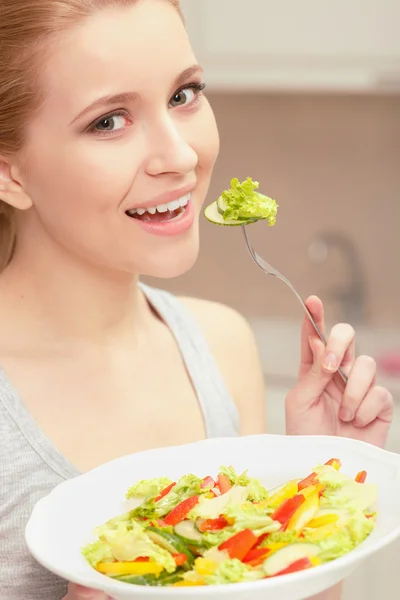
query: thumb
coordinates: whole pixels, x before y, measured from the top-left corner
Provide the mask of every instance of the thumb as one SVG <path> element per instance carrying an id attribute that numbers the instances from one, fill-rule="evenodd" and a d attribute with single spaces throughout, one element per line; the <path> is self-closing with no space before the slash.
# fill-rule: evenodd
<path id="1" fill-rule="evenodd" d="M 296 388 L 297 392 L 296 397 L 296 402 L 306 408 L 314 403 L 321 395 L 337 370 L 336 365 L 332 369 L 326 359 L 326 349 L 324 344 L 317 336 L 310 336 L 309 340 L 310 348 L 312 353 L 313 359 L 311 366 L 306 371 L 301 374 Z"/>

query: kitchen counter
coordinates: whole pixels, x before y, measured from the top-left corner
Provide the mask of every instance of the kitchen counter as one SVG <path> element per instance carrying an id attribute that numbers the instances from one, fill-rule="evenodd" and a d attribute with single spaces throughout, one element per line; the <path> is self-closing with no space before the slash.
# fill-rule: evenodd
<path id="1" fill-rule="evenodd" d="M 295 383 L 300 359 L 300 343 L 301 321 L 253 319 L 250 323 L 255 334 L 260 353 L 263 370 L 268 384 L 290 386 Z M 400 331 L 396 329 L 381 329 L 361 326 L 356 328 L 356 351 L 358 355 L 367 354 L 378 360 L 382 355 L 391 350 L 400 352 Z M 377 382 L 390 390 L 396 401 L 400 402 L 400 376 L 392 377 L 378 371 Z"/>

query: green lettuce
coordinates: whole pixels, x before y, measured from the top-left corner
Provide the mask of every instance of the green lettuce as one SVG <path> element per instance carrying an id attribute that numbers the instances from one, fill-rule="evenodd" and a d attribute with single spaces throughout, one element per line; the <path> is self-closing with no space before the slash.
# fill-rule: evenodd
<path id="1" fill-rule="evenodd" d="M 252 529 L 257 536 L 265 534 L 263 533 L 275 532 L 279 530 L 282 524 L 272 520 L 270 516 L 266 513 L 266 509 L 248 502 L 240 505 L 232 505 L 228 506 L 225 512 L 225 516 L 235 520 L 233 527 L 237 532 L 244 529 Z"/>
<path id="2" fill-rule="evenodd" d="M 321 550 L 317 557 L 323 562 L 327 562 L 333 560 L 342 556 L 353 550 L 355 545 L 347 528 L 343 528 L 341 531 L 326 538 L 318 542 Z M 305 535 L 304 541 L 307 541 L 307 535 Z"/>
<path id="3" fill-rule="evenodd" d="M 331 490 L 338 489 L 352 480 L 347 476 L 338 471 L 330 465 L 323 465 L 315 468 L 314 471 L 317 474 L 318 480 L 326 489 Z"/>
<path id="4" fill-rule="evenodd" d="M 192 474 L 188 474 L 180 478 L 176 484 L 169 493 L 157 502 L 153 498 L 149 498 L 143 502 L 140 506 L 133 510 L 131 514 L 135 518 L 155 519 L 164 517 L 166 515 L 181 502 L 190 497 L 206 493 L 210 488 L 202 488 L 203 480 Z"/>
<path id="5" fill-rule="evenodd" d="M 357 545 L 364 541 L 370 534 L 374 530 L 375 524 L 374 519 L 368 518 L 364 515 L 362 511 L 357 511 L 350 517 L 346 524 L 347 529 L 354 544 Z"/>
<path id="6" fill-rule="evenodd" d="M 223 218 L 235 220 L 242 219 L 249 220 L 268 219 L 270 226 L 275 225 L 278 205 L 275 201 L 255 191 L 259 188 L 259 183 L 248 178 L 240 184 L 239 179 L 235 178 L 231 180 L 231 188 L 222 192 L 222 198 L 225 208 Z"/>
<path id="7" fill-rule="evenodd" d="M 215 572 L 211 575 L 205 577 L 206 583 L 210 585 L 219 585 L 253 581 L 264 578 L 264 572 L 247 566 L 238 559 L 229 559 L 219 564 Z"/>
<path id="8" fill-rule="evenodd" d="M 345 484 L 340 487 L 331 489 L 328 488 L 324 491 L 323 496 L 324 502 L 332 506 L 342 507 L 345 506 L 347 510 L 358 510 L 365 511 L 370 509 L 376 504 L 378 493 L 378 489 L 375 484 L 361 483 L 350 480 Z"/>
<path id="9" fill-rule="evenodd" d="M 189 514 L 188 518 L 195 521 L 197 518 L 210 519 L 214 519 L 225 514 L 225 512 L 230 505 L 235 506 L 244 503 L 247 499 L 248 495 L 248 491 L 247 487 L 243 487 L 235 484 L 229 491 L 224 494 L 211 499 L 206 498 L 203 496 L 199 502 Z"/>
<path id="10" fill-rule="evenodd" d="M 147 480 L 142 480 L 130 487 L 126 494 L 126 498 L 129 499 L 134 497 L 138 497 L 151 498 L 156 497 L 168 486 L 173 483 L 169 478 L 163 477 Z"/>
<path id="11" fill-rule="evenodd" d="M 100 556 L 102 561 L 104 557 L 112 558 L 119 561 L 133 561 L 140 557 L 148 557 L 152 559 L 170 573 L 176 571 L 176 565 L 171 553 L 157 545 L 152 541 L 139 523 L 133 521 L 129 524 L 122 521 L 118 526 L 114 523 L 111 528 L 105 525 L 100 528 L 101 540 L 88 545 L 82 550 L 83 554 L 91 564 Z"/>
<path id="12" fill-rule="evenodd" d="M 114 557 L 111 548 L 107 542 L 100 540 L 96 541 L 86 545 L 82 550 L 83 555 L 93 568 L 94 567 L 101 562 L 114 562 Z"/>
<path id="13" fill-rule="evenodd" d="M 261 482 L 257 479 L 251 478 L 247 475 L 247 471 L 243 472 L 242 474 L 238 474 L 233 467 L 229 467 L 221 466 L 218 473 L 227 476 L 230 481 L 232 485 L 244 486 L 248 488 L 248 500 L 255 502 L 260 502 L 264 500 L 268 497 L 268 492 L 266 488 L 262 486 Z"/>
<path id="14" fill-rule="evenodd" d="M 278 532 L 273 532 L 268 535 L 268 537 L 263 540 L 260 547 L 268 547 L 272 543 L 283 543 L 287 544 L 296 542 L 298 541 L 298 537 L 295 531 L 282 531 L 284 532 L 276 531 Z"/>

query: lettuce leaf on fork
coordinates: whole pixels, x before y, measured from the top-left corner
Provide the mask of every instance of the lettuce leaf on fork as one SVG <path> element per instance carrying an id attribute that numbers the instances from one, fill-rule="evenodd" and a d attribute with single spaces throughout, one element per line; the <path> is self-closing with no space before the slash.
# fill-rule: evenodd
<path id="1" fill-rule="evenodd" d="M 249 177 L 241 183 L 236 177 L 231 180 L 231 188 L 222 192 L 221 197 L 225 209 L 224 214 L 224 219 L 236 220 L 263 219 L 267 219 L 270 226 L 275 225 L 278 207 L 276 201 L 256 191 L 259 186 L 259 182 L 254 181 Z"/>

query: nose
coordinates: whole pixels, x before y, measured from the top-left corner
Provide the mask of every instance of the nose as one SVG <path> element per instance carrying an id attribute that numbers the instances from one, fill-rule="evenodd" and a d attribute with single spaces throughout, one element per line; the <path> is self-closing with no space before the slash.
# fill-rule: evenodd
<path id="1" fill-rule="evenodd" d="M 160 123 L 153 124 L 152 131 L 148 130 L 149 138 L 148 136 L 149 149 L 146 170 L 149 175 L 154 176 L 165 174 L 170 174 L 185 175 L 191 172 L 196 168 L 198 161 L 198 156 L 196 152 L 187 140 L 185 134 L 185 130 L 181 131 L 171 117 L 167 115 Z"/>

